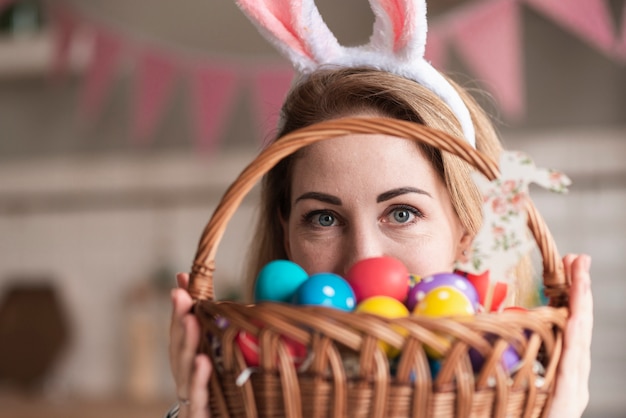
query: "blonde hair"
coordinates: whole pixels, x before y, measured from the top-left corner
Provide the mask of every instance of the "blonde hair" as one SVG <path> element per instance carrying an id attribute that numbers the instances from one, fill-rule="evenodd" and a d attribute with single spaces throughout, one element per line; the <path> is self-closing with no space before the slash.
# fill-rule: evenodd
<path id="1" fill-rule="evenodd" d="M 387 72 L 366 68 L 320 69 L 294 86 L 281 109 L 282 122 L 277 138 L 303 127 L 319 122 L 360 113 L 368 113 L 418 123 L 462 137 L 462 131 L 454 114 L 434 93 L 415 82 Z M 292 155 L 282 161 L 263 178 L 259 219 L 250 250 L 248 272 L 248 290 L 253 289 L 253 280 L 260 269 L 271 260 L 288 258 L 283 244 L 284 240 L 280 216 L 288 220 L 290 209 L 291 168 L 297 155 Z M 472 168 L 459 158 L 425 145 L 420 145 L 445 183 L 450 194 L 453 207 L 462 225 L 469 234 L 474 235 L 478 232 L 482 220 L 480 195 L 469 175 Z M 467 92 L 453 84 L 468 107 L 476 130 L 476 149 L 497 160 L 502 148 L 501 143 L 488 116 Z M 530 280 L 520 280 L 517 293 L 529 294 Z M 518 269 L 518 277 L 530 277 L 529 261 Z"/>

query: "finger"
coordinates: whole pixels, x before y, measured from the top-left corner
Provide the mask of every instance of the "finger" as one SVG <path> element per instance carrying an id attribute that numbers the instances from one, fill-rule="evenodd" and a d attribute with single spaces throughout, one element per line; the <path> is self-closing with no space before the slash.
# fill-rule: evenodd
<path id="1" fill-rule="evenodd" d="M 188 288 L 189 280 L 189 274 L 187 273 L 177 273 L 176 278 L 177 284 L 179 288 L 186 289 Z"/>
<path id="2" fill-rule="evenodd" d="M 570 295 L 570 314 L 566 326 L 564 340 L 564 347 L 559 367 L 557 383 L 553 407 L 550 416 L 580 416 L 586 407 L 589 399 L 588 383 L 591 364 L 590 355 L 593 321 L 593 304 L 590 286 L 590 257 L 586 255 L 567 257 L 564 262 L 569 270 L 571 280 Z M 570 411 L 564 415 L 564 411 Z"/>
<path id="3" fill-rule="evenodd" d="M 188 293 L 182 289 L 173 289 L 171 293 L 172 303 L 172 314 L 170 326 L 170 343 L 169 348 L 170 360 L 173 372 L 176 373 L 176 362 L 180 348 L 183 344 L 184 332 L 183 318 L 190 313 L 193 302 Z"/>
<path id="4" fill-rule="evenodd" d="M 180 398 L 189 398 L 189 389 L 193 371 L 194 358 L 196 357 L 200 339 L 200 327 L 196 317 L 192 314 L 188 314 L 183 319 L 184 335 L 182 341 L 182 345 L 177 354 L 177 358 L 174 360 L 176 364 L 176 373 L 177 393 Z"/>
<path id="5" fill-rule="evenodd" d="M 565 343 L 570 344 L 579 345 L 587 350 L 590 347 L 592 335 L 593 319 L 593 301 L 591 289 L 590 266 L 591 260 L 588 255 L 579 255 L 571 264 L 571 275 L 572 283 L 570 289 L 570 317 L 568 321 L 568 326 Z"/>
<path id="6" fill-rule="evenodd" d="M 210 416 L 209 405 L 209 399 L 208 384 L 212 370 L 212 366 L 209 358 L 205 355 L 197 355 L 194 362 L 194 372 L 191 380 L 190 395 L 190 418 L 207 418 Z"/>
<path id="7" fill-rule="evenodd" d="M 178 288 L 176 289 L 172 289 L 171 294 L 173 306 L 172 315 L 173 313 L 173 318 L 177 318 L 179 321 L 185 315 L 190 312 L 193 305 L 193 300 L 189 294 L 185 289 Z"/>
<path id="8" fill-rule="evenodd" d="M 563 264 L 565 273 L 567 280 L 568 283 L 572 282 L 571 281 L 571 266 L 573 262 L 577 257 L 577 255 L 575 254 L 568 254 L 563 257 Z"/>

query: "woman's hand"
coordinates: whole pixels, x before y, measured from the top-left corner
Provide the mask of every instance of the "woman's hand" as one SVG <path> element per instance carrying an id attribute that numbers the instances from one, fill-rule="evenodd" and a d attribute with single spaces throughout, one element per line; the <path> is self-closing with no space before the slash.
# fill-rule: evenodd
<path id="1" fill-rule="evenodd" d="M 551 418 L 563 417 L 574 418 L 581 417 L 589 400 L 588 382 L 590 371 L 590 349 L 592 336 L 593 316 L 593 303 L 590 285 L 590 268 L 591 260 L 588 255 L 575 255 L 569 254 L 563 258 L 566 276 L 571 280 L 570 297 L 570 314 L 565 330 L 563 351 L 557 374 L 555 393 L 549 416 Z"/>
<path id="2" fill-rule="evenodd" d="M 203 354 L 197 354 L 201 332 L 197 318 L 190 312 L 193 301 L 187 290 L 190 275 L 182 273 L 177 275 L 178 288 L 172 290 L 172 301 L 173 307 L 170 334 L 169 356 L 171 369 L 176 385 L 176 391 L 180 408 L 178 418 L 209 418 L 208 404 L 209 396 L 207 388 L 212 368 L 209 358 Z"/>

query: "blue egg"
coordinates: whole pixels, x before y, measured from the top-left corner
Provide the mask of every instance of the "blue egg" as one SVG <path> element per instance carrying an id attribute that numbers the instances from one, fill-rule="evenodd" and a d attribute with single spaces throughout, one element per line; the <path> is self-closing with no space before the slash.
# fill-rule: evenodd
<path id="1" fill-rule="evenodd" d="M 442 366 L 442 362 L 438 360 L 434 359 L 428 358 L 428 362 L 430 367 L 431 377 L 434 380 L 437 376 Z"/>
<path id="2" fill-rule="evenodd" d="M 356 299 L 353 290 L 345 279 L 333 273 L 317 273 L 309 277 L 297 290 L 294 297 L 293 302 L 299 305 L 305 305 L 324 306 L 346 311 L 352 311 L 356 305 Z"/>
<path id="3" fill-rule="evenodd" d="M 274 260 L 265 265 L 261 270 L 257 276 L 254 289 L 254 296 L 255 302 L 269 301 L 280 302 L 290 302 L 299 286 L 308 279 L 308 275 L 304 269 L 297 264 L 288 260 Z"/>

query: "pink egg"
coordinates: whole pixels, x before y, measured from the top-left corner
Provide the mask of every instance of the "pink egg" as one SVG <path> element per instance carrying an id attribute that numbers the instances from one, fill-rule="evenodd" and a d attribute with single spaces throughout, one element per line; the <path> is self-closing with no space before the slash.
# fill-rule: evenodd
<path id="1" fill-rule="evenodd" d="M 461 292 L 470 302 L 476 310 L 478 306 L 479 300 L 476 290 L 469 280 L 462 276 L 452 273 L 440 273 L 424 277 L 414 285 L 409 290 L 406 302 L 407 307 L 410 311 L 414 310 L 417 304 L 424 299 L 429 292 L 440 287 L 451 287 Z"/>
<path id="2" fill-rule="evenodd" d="M 357 303 L 374 296 L 387 296 L 402 302 L 406 299 L 409 286 L 410 275 L 405 265 L 400 261 L 392 257 L 382 256 L 360 260 L 351 267 L 346 275 L 346 279 L 352 288 L 356 297 Z"/>

